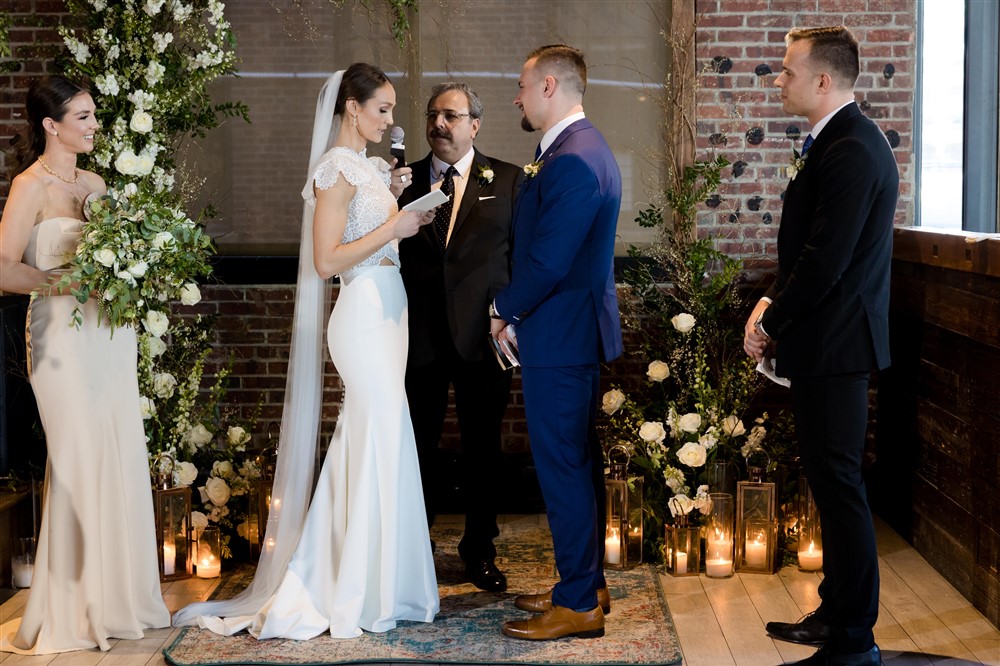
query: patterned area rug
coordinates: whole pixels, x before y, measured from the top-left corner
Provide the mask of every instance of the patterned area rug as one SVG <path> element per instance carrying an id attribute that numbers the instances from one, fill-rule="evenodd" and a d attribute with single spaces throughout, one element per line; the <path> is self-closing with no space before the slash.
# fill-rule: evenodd
<path id="1" fill-rule="evenodd" d="M 436 561 L 442 609 L 433 624 L 404 622 L 396 629 L 385 633 L 365 633 L 361 638 L 344 640 L 323 636 L 307 641 L 279 640 L 257 641 L 245 633 L 226 638 L 198 628 L 186 628 L 164 653 L 168 662 L 178 665 L 299 664 L 427 663 L 432 664 L 645 664 L 654 665 L 679 663 L 681 656 L 676 634 L 655 569 L 647 564 L 627 571 L 609 570 L 607 576 L 613 604 L 603 639 L 572 639 L 538 642 L 509 639 L 500 632 L 502 621 L 530 616 L 514 607 L 513 595 L 544 590 L 556 581 L 549 531 L 534 517 L 509 522 L 500 529 L 497 564 L 508 575 L 509 591 L 503 594 L 486 593 L 463 581 L 463 565 L 456 552 L 462 528 L 454 524 L 435 526 L 432 535 L 437 544 Z M 253 570 L 248 568 L 225 579 L 214 597 L 227 599 L 248 584 Z"/>

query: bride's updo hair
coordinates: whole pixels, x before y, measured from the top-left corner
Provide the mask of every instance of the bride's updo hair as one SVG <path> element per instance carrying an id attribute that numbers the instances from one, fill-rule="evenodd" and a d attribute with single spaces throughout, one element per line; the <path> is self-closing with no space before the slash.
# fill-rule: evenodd
<path id="1" fill-rule="evenodd" d="M 346 100 L 353 99 L 360 104 L 363 104 L 373 97 L 378 89 L 390 81 L 382 70 L 372 65 L 364 63 L 355 63 L 350 65 L 343 75 L 335 106 L 334 113 L 341 116 L 345 113 Z"/>
<path id="2" fill-rule="evenodd" d="M 61 123 L 67 111 L 68 102 L 81 93 L 90 93 L 89 89 L 81 84 L 62 76 L 53 75 L 40 78 L 32 82 L 27 93 L 25 107 L 28 125 L 12 142 L 14 146 L 14 159 L 10 175 L 11 179 L 25 170 L 44 152 L 46 143 L 46 133 L 42 123 L 46 117 Z"/>

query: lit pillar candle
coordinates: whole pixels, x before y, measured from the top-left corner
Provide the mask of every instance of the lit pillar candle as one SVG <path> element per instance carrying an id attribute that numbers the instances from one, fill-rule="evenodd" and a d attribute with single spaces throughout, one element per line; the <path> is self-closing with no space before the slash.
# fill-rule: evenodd
<path id="1" fill-rule="evenodd" d="M 767 566 L 767 544 L 756 539 L 752 540 L 748 539 L 745 542 L 745 547 L 746 561 L 748 566 L 754 568 L 763 568 Z"/>
<path id="2" fill-rule="evenodd" d="M 722 578 L 731 576 L 733 572 L 733 562 L 732 555 L 733 541 L 728 539 L 721 539 L 717 540 L 708 540 L 706 546 L 706 574 L 710 577 Z"/>
<path id="3" fill-rule="evenodd" d="M 20 557 L 12 558 L 12 579 L 13 587 L 18 588 L 28 588 L 31 586 L 33 574 L 33 564 L 27 561 L 27 558 Z"/>
<path id="4" fill-rule="evenodd" d="M 197 575 L 201 578 L 212 578 L 220 576 L 220 562 L 213 556 L 209 556 L 207 557 L 203 557 L 199 562 L 197 568 Z"/>
<path id="5" fill-rule="evenodd" d="M 605 562 L 611 564 L 618 564 L 621 562 L 620 541 L 619 530 L 616 528 L 611 528 L 605 542 Z"/>
<path id="6" fill-rule="evenodd" d="M 723 578 L 731 576 L 733 571 L 733 563 L 732 559 L 723 559 L 706 559 L 706 575 L 710 577 L 719 578 Z"/>
<path id="7" fill-rule="evenodd" d="M 174 543 L 164 543 L 163 549 L 164 575 L 168 576 L 175 574 L 176 549 Z"/>
<path id="8" fill-rule="evenodd" d="M 814 542 L 810 541 L 808 548 L 804 550 L 799 549 L 798 556 L 799 568 L 806 571 L 814 571 L 822 569 L 822 548 L 816 549 Z"/>
<path id="9" fill-rule="evenodd" d="M 673 573 L 680 574 L 687 574 L 687 569 L 688 557 L 687 553 L 679 550 L 676 554 L 676 565 Z"/>

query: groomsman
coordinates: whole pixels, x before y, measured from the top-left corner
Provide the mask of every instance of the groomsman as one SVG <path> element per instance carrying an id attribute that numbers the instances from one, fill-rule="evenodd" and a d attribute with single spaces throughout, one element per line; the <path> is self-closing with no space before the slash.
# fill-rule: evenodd
<path id="1" fill-rule="evenodd" d="M 491 311 L 493 336 L 507 340 L 506 325 L 513 322 L 522 366 L 522 382 L 529 437 L 551 529 L 560 581 L 547 593 L 517 596 L 515 603 L 520 609 L 542 613 L 530 620 L 505 622 L 502 632 L 514 638 L 544 640 L 571 635 L 582 637 L 602 636 L 610 601 L 603 570 L 604 512 L 603 456 L 595 428 L 599 394 L 599 363 L 613 360 L 622 353 L 622 341 L 613 270 L 615 235 L 621 199 L 621 174 L 611 150 L 601 133 L 586 119 L 582 104 L 588 75 L 582 52 L 562 44 L 535 49 L 522 67 L 515 104 L 522 110 L 522 128 L 543 133 L 535 160 L 524 168 L 528 176 L 515 208 L 512 280 L 508 288 L 498 293 Z"/>
<path id="2" fill-rule="evenodd" d="M 434 87 L 427 106 L 426 137 L 432 152 L 411 166 L 413 182 L 399 198 L 399 207 L 439 187 L 452 198 L 438 208 L 434 223 L 424 226 L 415 236 L 400 241 L 401 274 L 409 301 L 409 349 L 406 376 L 406 388 L 417 445 L 429 526 L 435 520 L 437 488 L 457 481 L 439 478 L 434 455 L 440 440 L 448 402 L 449 386 L 454 388 L 456 412 L 461 432 L 461 486 L 466 517 L 464 535 L 458 547 L 468 580 L 484 591 L 503 592 L 507 586 L 506 576 L 495 566 L 496 550 L 492 540 L 498 535 L 496 499 L 501 462 L 501 424 L 508 402 L 512 371 L 502 371 L 490 348 L 488 306 L 510 279 L 510 233 L 513 202 L 524 175 L 518 167 L 482 154 L 472 144 L 482 124 L 483 106 L 475 92 L 465 83 L 449 82 Z"/>
<path id="3" fill-rule="evenodd" d="M 882 660 L 872 632 L 878 613 L 879 574 L 874 530 L 862 474 L 862 458 L 868 414 L 869 373 L 889 366 L 888 307 L 893 225 L 899 182 L 897 164 L 881 129 L 858 109 L 853 88 L 859 73 L 859 47 L 855 38 L 844 26 L 793 30 L 786 37 L 787 50 L 777 82 L 785 112 L 806 117 L 812 126 L 785 194 L 778 240 L 778 276 L 773 286 L 752 312 L 745 325 L 745 351 L 759 362 L 773 341 L 777 374 L 791 379 L 793 406 L 803 466 L 821 515 L 825 577 L 819 588 L 820 608 L 796 623 L 768 622 L 767 633 L 780 640 L 823 646 L 817 653 L 799 664 L 878 665 Z"/>

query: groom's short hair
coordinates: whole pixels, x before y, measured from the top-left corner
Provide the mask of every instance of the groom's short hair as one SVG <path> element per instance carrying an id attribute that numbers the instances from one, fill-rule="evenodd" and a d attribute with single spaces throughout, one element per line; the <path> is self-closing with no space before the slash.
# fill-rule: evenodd
<path id="1" fill-rule="evenodd" d="M 583 53 L 579 50 L 563 44 L 548 45 L 537 48 L 528 55 L 527 60 L 537 59 L 535 67 L 540 69 L 544 75 L 552 74 L 561 83 L 567 86 L 582 97 L 585 91 L 587 83 L 587 70 Z"/>
<path id="2" fill-rule="evenodd" d="M 859 43 L 849 29 L 843 26 L 824 27 L 792 30 L 785 37 L 786 46 L 801 40 L 810 41 L 810 59 L 816 66 L 827 69 L 837 80 L 840 88 L 853 88 L 860 72 Z"/>

